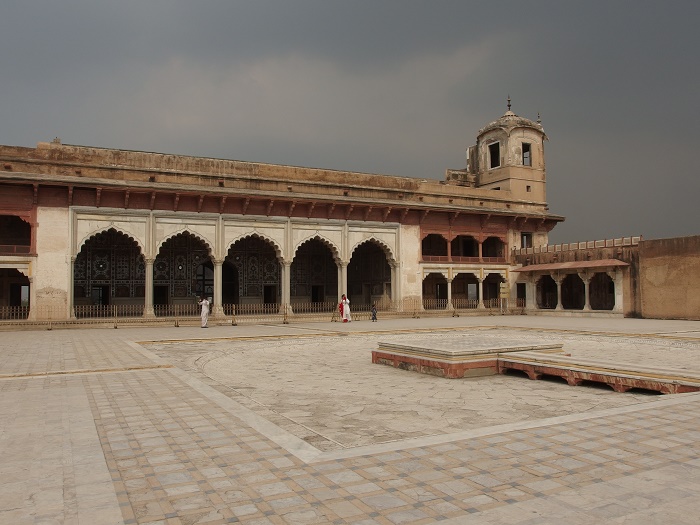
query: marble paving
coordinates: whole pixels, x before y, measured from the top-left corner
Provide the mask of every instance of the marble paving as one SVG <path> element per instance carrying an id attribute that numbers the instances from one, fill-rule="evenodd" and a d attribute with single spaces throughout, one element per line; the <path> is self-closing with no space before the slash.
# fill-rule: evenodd
<path id="1" fill-rule="evenodd" d="M 430 336 L 449 338 L 476 332 L 485 337 L 550 338 L 564 343 L 565 351 L 590 357 L 634 358 L 648 365 L 699 370 L 700 323 L 667 321 L 564 319 L 518 318 L 400 320 L 369 323 L 247 327 L 106 329 L 2 332 L 0 342 L 0 523 L 26 524 L 369 524 L 555 523 L 696 523 L 700 512 L 700 394 L 648 396 L 511 377 L 503 384 L 473 386 L 492 377 L 449 381 L 370 364 L 369 355 L 375 341 Z M 334 364 L 314 373 L 307 359 L 321 353 Z"/>

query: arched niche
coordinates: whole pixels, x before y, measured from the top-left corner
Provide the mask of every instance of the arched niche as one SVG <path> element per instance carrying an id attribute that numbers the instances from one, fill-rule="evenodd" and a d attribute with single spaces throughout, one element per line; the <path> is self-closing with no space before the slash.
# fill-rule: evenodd
<path id="1" fill-rule="evenodd" d="M 279 248 L 271 239 L 257 234 L 252 234 L 238 239 L 230 245 L 223 265 L 222 286 L 223 305 L 232 304 L 273 304 L 279 302 L 281 291 L 280 252 Z"/>
<path id="2" fill-rule="evenodd" d="M 581 278 L 578 274 L 569 274 L 562 280 L 561 287 L 561 292 L 562 308 L 566 309 L 581 310 L 584 308 L 585 302 L 585 286 Z"/>
<path id="3" fill-rule="evenodd" d="M 369 239 L 355 246 L 350 260 L 347 273 L 348 296 L 356 307 L 368 306 L 374 303 L 387 303 L 391 297 L 392 275 L 389 260 L 391 252 L 386 246 L 374 239 Z"/>
<path id="4" fill-rule="evenodd" d="M 213 266 L 211 262 L 211 252 L 210 245 L 202 238 L 187 230 L 168 236 L 160 245 L 153 266 L 154 306 L 173 304 L 185 304 L 196 303 L 198 297 L 204 295 L 208 297 L 213 295 Z"/>
<path id="5" fill-rule="evenodd" d="M 615 305 L 615 287 L 614 280 L 606 273 L 601 272 L 593 275 L 590 281 L 589 286 L 590 307 L 594 310 L 613 310 Z"/>
<path id="6" fill-rule="evenodd" d="M 446 276 L 441 272 L 431 272 L 423 278 L 422 289 L 423 307 L 426 309 L 446 309 L 448 301 L 448 294 L 447 290 L 448 284 Z"/>
<path id="7" fill-rule="evenodd" d="M 455 308 L 477 308 L 479 300 L 479 282 L 477 276 L 473 273 L 466 272 L 457 274 L 453 279 L 451 284 L 452 288 L 452 302 Z"/>
<path id="8" fill-rule="evenodd" d="M 447 257 L 448 253 L 448 243 L 446 238 L 442 235 L 435 233 L 431 233 L 424 237 L 421 242 L 421 255 L 424 260 L 429 260 L 436 257 Z"/>
<path id="9" fill-rule="evenodd" d="M 339 292 L 338 287 L 338 267 L 336 263 L 338 259 L 338 252 L 330 241 L 319 236 L 312 236 L 302 243 L 296 248 L 290 269 L 290 294 L 292 303 L 312 303 L 335 302 Z"/>
<path id="10" fill-rule="evenodd" d="M 551 275 L 541 275 L 536 283 L 536 295 L 537 307 L 540 309 L 556 309 L 558 302 L 557 285 Z"/>
<path id="11" fill-rule="evenodd" d="M 92 235 L 81 243 L 81 247 L 75 259 L 73 273 L 74 305 L 97 305 L 104 306 L 114 304 L 143 304 L 145 293 L 145 262 L 140 245 L 133 237 L 115 228 L 107 228 Z"/>

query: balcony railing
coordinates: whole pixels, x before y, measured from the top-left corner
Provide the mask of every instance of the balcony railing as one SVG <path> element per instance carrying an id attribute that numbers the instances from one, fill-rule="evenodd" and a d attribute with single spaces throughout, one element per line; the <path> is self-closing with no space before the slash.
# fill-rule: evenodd
<path id="1" fill-rule="evenodd" d="M 488 257 L 486 256 L 482 257 L 466 256 L 426 255 L 422 255 L 422 262 L 441 262 L 464 263 L 483 263 L 487 264 L 502 263 L 506 263 L 506 258 L 502 256 L 498 257 Z"/>
<path id="2" fill-rule="evenodd" d="M 6 245 L 0 244 L 0 254 L 8 255 L 9 254 L 13 255 L 18 254 L 29 254 L 32 247 L 25 245 Z"/>

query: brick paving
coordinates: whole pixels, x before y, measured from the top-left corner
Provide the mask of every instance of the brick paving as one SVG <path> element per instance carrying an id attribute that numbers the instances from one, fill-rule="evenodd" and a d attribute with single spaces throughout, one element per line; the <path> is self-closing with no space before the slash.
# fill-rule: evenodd
<path id="1" fill-rule="evenodd" d="M 256 524 L 421 524 L 506 523 L 521 525 L 567 521 L 573 523 L 697 523 L 700 512 L 700 394 L 662 396 L 640 403 L 535 420 L 519 421 L 450 433 L 327 451 L 320 450 L 211 386 L 192 372 L 158 356 L 137 342 L 203 338 L 195 328 L 122 329 L 3 332 L 0 344 L 0 455 L 0 524 Z M 396 331 L 484 323 L 514 323 L 530 328 L 556 326 L 566 330 L 626 333 L 631 339 L 650 333 L 695 342 L 700 339 L 700 323 L 672 321 L 608 320 L 563 320 L 474 318 L 469 320 L 400 320 L 378 324 Z M 276 336 L 381 329 L 366 322 L 352 325 L 265 326 L 209 329 L 207 338 Z"/>

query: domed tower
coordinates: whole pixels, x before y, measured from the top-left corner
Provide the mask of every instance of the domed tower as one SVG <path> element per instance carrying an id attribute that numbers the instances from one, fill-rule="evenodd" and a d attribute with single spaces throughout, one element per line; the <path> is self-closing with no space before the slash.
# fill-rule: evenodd
<path id="1" fill-rule="evenodd" d="M 479 131 L 476 145 L 469 148 L 467 152 L 467 171 L 473 178 L 475 187 L 487 189 L 510 191 L 512 198 L 546 203 L 546 185 L 544 147 L 544 142 L 547 138 L 539 119 L 535 122 L 511 112 L 511 100 L 508 96 L 508 111 L 502 116 Z"/>

